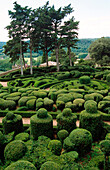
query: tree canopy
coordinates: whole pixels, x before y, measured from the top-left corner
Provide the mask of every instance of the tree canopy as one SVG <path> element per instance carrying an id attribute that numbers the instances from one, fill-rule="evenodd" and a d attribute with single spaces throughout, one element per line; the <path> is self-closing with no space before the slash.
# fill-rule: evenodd
<path id="1" fill-rule="evenodd" d="M 90 46 L 88 50 L 90 54 L 90 57 L 94 59 L 95 59 L 96 62 L 101 65 L 109 65 L 110 63 L 110 38 L 107 38 L 103 37 L 101 38 L 100 38 L 94 41 Z"/>

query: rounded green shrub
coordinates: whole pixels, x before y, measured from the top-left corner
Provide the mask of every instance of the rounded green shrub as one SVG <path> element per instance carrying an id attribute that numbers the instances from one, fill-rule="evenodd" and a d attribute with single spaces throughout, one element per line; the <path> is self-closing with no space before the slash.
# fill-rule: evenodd
<path id="1" fill-rule="evenodd" d="M 25 141 L 29 140 L 29 134 L 24 132 L 20 133 L 15 136 L 15 140 L 21 140 L 25 142 Z"/>
<path id="2" fill-rule="evenodd" d="M 42 108 L 38 110 L 37 115 L 39 118 L 46 118 L 48 115 L 48 113 L 46 109 Z"/>
<path id="3" fill-rule="evenodd" d="M 16 135 L 17 134 L 19 133 L 22 132 L 23 128 L 22 116 L 21 115 L 13 114 L 13 112 L 8 112 L 4 118 L 2 119 L 3 131 L 6 135 L 7 134 L 13 131 L 15 131 Z"/>
<path id="4" fill-rule="evenodd" d="M 57 109 L 62 110 L 64 109 L 65 105 L 66 104 L 62 101 L 59 100 L 57 101 L 56 102 Z"/>
<path id="5" fill-rule="evenodd" d="M 76 104 L 75 106 L 72 102 L 68 102 L 65 104 L 65 108 L 69 108 L 73 111 L 77 110 L 76 109 Z"/>
<path id="6" fill-rule="evenodd" d="M 16 102 L 12 100 L 5 100 L 4 106 L 6 110 L 7 107 L 9 110 L 15 110 L 16 108 Z"/>
<path id="7" fill-rule="evenodd" d="M 36 106 L 36 99 L 30 99 L 32 100 L 28 100 L 26 103 L 26 107 L 27 106 L 29 110 L 35 110 Z"/>
<path id="8" fill-rule="evenodd" d="M 20 140 L 15 140 L 11 142 L 6 145 L 4 152 L 4 156 L 6 160 L 16 161 L 17 160 L 24 156 L 27 149 L 27 148 L 24 142 Z"/>
<path id="9" fill-rule="evenodd" d="M 60 155 L 62 150 L 62 143 L 58 140 L 51 140 L 48 145 L 48 148 L 52 153 L 56 155 Z"/>
<path id="10" fill-rule="evenodd" d="M 19 161 L 13 163 L 6 168 L 4 169 L 7 170 L 38 170 L 36 168 L 31 162 L 23 160 L 19 160 Z"/>
<path id="11" fill-rule="evenodd" d="M 51 115 L 49 114 L 48 113 L 46 109 L 42 108 L 38 110 L 37 113 L 38 114 L 33 115 L 30 120 L 31 135 L 32 135 L 34 139 L 35 139 L 39 138 L 37 137 L 43 135 L 48 137 L 51 138 L 53 137 L 53 120 Z"/>
<path id="12" fill-rule="evenodd" d="M 52 110 L 54 101 L 48 98 L 44 98 L 44 107 L 49 111 L 51 111 Z"/>
<path id="13" fill-rule="evenodd" d="M 60 165 L 52 161 L 48 161 L 43 164 L 42 165 L 40 169 L 41 170 L 60 170 Z"/>
<path id="14" fill-rule="evenodd" d="M 74 151 L 78 152 L 79 155 L 84 155 L 90 151 L 92 146 L 92 137 L 91 133 L 87 130 L 86 129 L 78 128 L 79 129 L 74 129 L 70 134 L 64 141 L 63 148 L 67 151 Z"/>
<path id="15" fill-rule="evenodd" d="M 74 111 L 78 111 L 83 110 L 85 101 L 84 99 L 80 99 L 78 98 L 74 100 L 73 103 L 74 107 Z"/>
<path id="16" fill-rule="evenodd" d="M 110 140 L 103 140 L 99 143 L 101 151 L 105 154 L 103 155 L 110 156 Z"/>
<path id="17" fill-rule="evenodd" d="M 101 101 L 103 99 L 103 95 L 102 95 L 98 93 L 93 93 L 89 94 L 86 94 L 84 97 L 84 98 L 86 101 L 89 100 L 93 100 L 97 102 L 97 103 Z"/>
<path id="18" fill-rule="evenodd" d="M 45 99 L 39 98 L 36 100 L 36 104 L 38 102 L 43 102 L 44 100 Z"/>
<path id="19" fill-rule="evenodd" d="M 43 98 L 47 97 L 47 92 L 46 91 L 42 91 L 38 90 L 40 91 L 32 91 L 34 92 L 30 93 L 38 98 Z"/>
<path id="20" fill-rule="evenodd" d="M 57 135 L 58 137 L 61 142 L 63 142 L 63 141 L 69 134 L 67 130 L 63 129 L 61 130 L 57 133 Z"/>
<path id="21" fill-rule="evenodd" d="M 43 102 L 37 102 L 36 105 L 36 110 L 40 110 L 38 109 L 43 108 L 44 104 Z"/>
<path id="22" fill-rule="evenodd" d="M 82 76 L 79 78 L 79 82 L 82 84 L 86 84 L 90 83 L 90 77 L 88 76 Z"/>
<path id="23" fill-rule="evenodd" d="M 106 140 L 110 140 L 110 133 L 107 133 L 105 139 Z"/>
<path id="24" fill-rule="evenodd" d="M 64 112 L 59 113 L 56 118 L 57 122 L 57 129 L 58 131 L 62 129 L 64 129 L 68 131 L 69 132 L 70 132 L 74 129 L 76 128 L 76 124 L 77 116 L 72 113 L 71 109 L 67 108 L 66 108 L 62 111 Z"/>
<path id="25" fill-rule="evenodd" d="M 36 99 L 36 97 L 34 96 L 23 96 L 25 97 L 21 97 L 18 102 L 18 106 L 23 107 L 21 106 L 26 106 L 27 101 L 32 99 Z"/>
<path id="26" fill-rule="evenodd" d="M 89 101 L 86 101 L 84 105 L 85 109 L 88 113 L 93 113 L 91 114 L 96 113 L 97 113 L 97 103 L 96 102 L 92 100 L 87 100 Z"/>
<path id="27" fill-rule="evenodd" d="M 109 83 L 110 81 L 110 72 L 106 77 L 107 82 Z"/>
<path id="28" fill-rule="evenodd" d="M 101 139 L 101 138 L 103 135 L 104 130 L 103 128 L 103 124 L 102 117 L 99 110 L 98 112 L 97 110 L 97 113 L 89 113 L 85 110 L 81 112 L 80 115 L 79 119 L 80 121 L 80 127 L 86 129 L 91 132 L 92 136 L 94 141 Z"/>
<path id="29" fill-rule="evenodd" d="M 71 151 L 67 153 L 65 153 L 59 156 L 62 158 L 67 162 L 70 164 L 73 164 L 73 161 L 77 161 L 78 159 L 78 153 L 75 151 Z"/>
<path id="30" fill-rule="evenodd" d="M 68 117 L 72 115 L 72 110 L 69 108 L 65 108 L 62 113 L 64 115 L 62 116 Z"/>

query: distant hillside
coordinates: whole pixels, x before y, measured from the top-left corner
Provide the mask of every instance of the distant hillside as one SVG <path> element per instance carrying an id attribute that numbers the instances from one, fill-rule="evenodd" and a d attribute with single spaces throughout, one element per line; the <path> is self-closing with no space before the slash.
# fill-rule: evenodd
<path id="1" fill-rule="evenodd" d="M 73 47 L 72 51 L 77 55 L 80 53 L 88 53 L 88 49 L 92 42 L 96 40 L 96 38 L 92 39 L 88 38 L 90 39 L 79 39 L 79 42 L 78 40 L 77 45 L 78 49 L 74 49 Z"/>
<path id="2" fill-rule="evenodd" d="M 79 42 L 78 40 L 77 45 L 78 49 L 74 49 L 73 47 L 72 52 L 73 52 L 77 55 L 81 53 L 86 53 L 84 54 L 88 53 L 88 49 L 91 43 L 97 39 L 92 39 L 88 38 L 90 39 L 79 39 Z M 0 57 L 4 56 L 3 52 L 2 54 L 3 49 L 3 45 L 7 44 L 5 43 L 7 42 L 0 42 Z M 41 56 L 44 54 L 42 53 L 44 52 L 40 51 L 37 53 L 33 53 L 33 57 L 36 57 Z M 25 57 L 29 57 L 29 49 L 27 54 L 25 54 Z"/>

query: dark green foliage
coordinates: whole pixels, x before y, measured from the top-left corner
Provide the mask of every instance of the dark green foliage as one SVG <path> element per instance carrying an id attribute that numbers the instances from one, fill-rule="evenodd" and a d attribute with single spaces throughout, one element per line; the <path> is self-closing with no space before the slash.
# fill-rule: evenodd
<path id="1" fill-rule="evenodd" d="M 52 153 L 56 155 L 60 155 L 61 153 L 62 147 L 62 143 L 58 140 L 51 140 L 48 145 L 48 149 L 51 150 Z"/>
<path id="2" fill-rule="evenodd" d="M 48 161 L 43 164 L 42 165 L 40 169 L 41 170 L 60 170 L 60 165 L 52 161 Z"/>
<path id="3" fill-rule="evenodd" d="M 103 155 L 110 156 L 110 140 L 104 140 L 99 143 L 100 145 L 100 147 L 101 151 L 105 154 Z"/>
<path id="4" fill-rule="evenodd" d="M 58 137 L 61 142 L 63 143 L 63 141 L 69 134 L 67 130 L 63 129 L 61 130 L 57 133 L 57 135 Z"/>
<path id="5" fill-rule="evenodd" d="M 93 100 L 97 102 L 101 101 L 103 98 L 103 96 L 101 94 L 97 93 L 92 93 L 90 94 L 86 94 L 84 97 L 85 100 Z"/>
<path id="6" fill-rule="evenodd" d="M 73 161 L 77 161 L 78 159 L 78 153 L 75 151 L 70 151 L 70 152 L 62 154 L 62 155 L 59 156 L 65 160 L 65 162 L 66 162 L 70 164 L 74 163 L 73 162 Z"/>
<path id="7" fill-rule="evenodd" d="M 32 100 L 28 100 L 26 104 L 26 106 L 27 106 L 29 110 L 35 110 L 36 106 L 36 99 L 30 99 Z"/>
<path id="8" fill-rule="evenodd" d="M 70 134 L 64 141 L 63 148 L 68 151 L 77 151 L 81 156 L 84 155 L 90 151 L 92 146 L 92 136 L 90 132 L 88 130 L 79 128 L 74 130 L 70 133 Z"/>
<path id="9" fill-rule="evenodd" d="M 62 101 L 59 100 L 57 101 L 56 102 L 57 109 L 62 110 L 64 109 L 65 105 L 66 104 Z"/>
<path id="10" fill-rule="evenodd" d="M 62 129 L 64 129 L 68 131 L 69 132 L 70 132 L 74 129 L 76 128 L 76 124 L 77 116 L 72 113 L 71 109 L 67 108 L 65 108 L 62 113 L 59 113 L 56 118 L 57 120 L 57 127 L 58 131 Z"/>
<path id="11" fill-rule="evenodd" d="M 90 131 L 92 135 L 93 139 L 93 140 L 97 140 L 101 139 L 101 138 L 103 135 L 103 126 L 102 117 L 99 111 L 96 112 L 98 113 L 95 113 L 91 114 L 93 113 L 88 113 L 88 112 L 84 110 L 84 112 L 83 110 L 80 114 L 79 121 L 80 119 L 80 127 L 83 128 L 84 128 Z"/>
<path id="12" fill-rule="evenodd" d="M 61 73 L 57 75 L 57 79 L 60 80 L 68 79 L 70 75 L 70 73 L 68 72 L 63 72 L 65 73 Z"/>
<path id="13" fill-rule="evenodd" d="M 106 140 L 110 140 L 110 133 L 107 133 L 105 139 Z"/>
<path id="14" fill-rule="evenodd" d="M 109 73 L 106 77 L 107 82 L 109 83 L 110 81 L 110 75 Z"/>
<path id="15" fill-rule="evenodd" d="M 19 115 L 11 113 L 13 112 L 8 112 L 4 118 L 2 120 L 3 128 L 3 132 L 6 134 L 11 133 L 9 132 L 15 131 L 16 134 L 22 132 L 23 128 L 22 117 Z"/>
<path id="16" fill-rule="evenodd" d="M 20 133 L 15 136 L 15 140 L 21 140 L 25 142 L 28 140 L 29 140 L 29 134 L 24 132 Z"/>
<path id="17" fill-rule="evenodd" d="M 37 97 L 38 98 L 43 98 L 47 97 L 47 92 L 45 91 L 46 92 L 42 91 L 38 90 L 40 91 L 33 91 L 32 94 L 33 95 Z"/>
<path id="18" fill-rule="evenodd" d="M 6 110 L 7 107 L 9 110 L 15 110 L 16 109 L 16 105 L 15 101 L 11 100 L 5 100 L 4 106 Z"/>
<path id="19" fill-rule="evenodd" d="M 96 102 L 92 100 L 89 100 L 85 102 L 84 107 L 86 111 L 87 112 L 93 114 L 93 113 L 97 113 L 97 103 Z"/>
<path id="20" fill-rule="evenodd" d="M 108 113 L 109 112 L 105 109 L 110 107 L 110 101 L 100 101 L 98 104 L 98 108 L 100 111 Z"/>
<path id="21" fill-rule="evenodd" d="M 6 100 L 11 100 L 16 102 L 17 105 L 19 98 L 20 100 L 20 96 L 15 96 L 17 97 L 6 97 Z"/>
<path id="22" fill-rule="evenodd" d="M 12 161 L 10 160 L 14 161 L 19 160 L 22 156 L 23 158 L 23 156 L 25 153 L 27 149 L 26 146 L 24 142 L 20 140 L 15 140 L 6 145 L 4 152 L 4 156 L 6 160 L 8 160 Z"/>
<path id="23" fill-rule="evenodd" d="M 48 98 L 44 98 L 44 107 L 49 111 L 51 111 L 52 110 L 54 101 Z"/>
<path id="24" fill-rule="evenodd" d="M 76 99 L 73 101 L 74 109 L 74 113 L 75 111 L 79 111 L 83 110 L 85 101 L 84 99 Z"/>
<path id="25" fill-rule="evenodd" d="M 16 169 L 23 170 L 36 170 L 36 168 L 31 162 L 23 160 L 20 160 L 18 161 L 14 163 L 13 163 L 6 168 L 5 170 L 18 170 Z"/>
<path id="26" fill-rule="evenodd" d="M 18 108 L 17 107 L 16 111 L 27 111 L 28 109 L 28 107 L 27 106 L 23 106 Z"/>
<path id="27" fill-rule="evenodd" d="M 40 110 L 38 109 L 43 108 L 44 104 L 43 102 L 37 102 L 36 105 L 36 110 Z"/>
<path id="28" fill-rule="evenodd" d="M 46 109 L 42 108 L 38 110 L 37 114 L 32 116 L 30 120 L 31 134 L 35 140 L 36 139 L 39 138 L 37 137 L 42 135 L 52 138 L 53 136 L 53 123 L 52 116 L 49 114 L 48 114 Z"/>
<path id="29" fill-rule="evenodd" d="M 89 84 L 90 82 L 90 77 L 88 76 L 82 76 L 79 78 L 79 82 L 82 84 Z"/>
<path id="30" fill-rule="evenodd" d="M 31 99 L 36 99 L 36 97 L 34 96 L 28 96 L 30 97 L 25 96 L 23 97 L 21 97 L 18 102 L 18 104 L 21 108 L 21 106 L 26 106 L 27 101 Z"/>
<path id="31" fill-rule="evenodd" d="M 65 108 L 69 108 L 73 111 L 72 112 L 76 111 L 77 107 L 76 109 L 76 105 L 71 102 L 67 102 L 65 105 Z"/>

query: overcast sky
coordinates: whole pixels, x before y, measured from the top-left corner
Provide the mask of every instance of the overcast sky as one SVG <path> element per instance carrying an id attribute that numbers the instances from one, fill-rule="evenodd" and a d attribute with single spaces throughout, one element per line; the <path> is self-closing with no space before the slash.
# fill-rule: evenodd
<path id="1" fill-rule="evenodd" d="M 74 16 L 76 21 L 80 21 L 79 26 L 79 31 L 78 29 L 79 36 L 77 37 L 82 38 L 97 38 L 110 36 L 110 0 L 49 0 L 49 3 L 52 7 L 53 3 L 56 9 L 60 8 L 58 7 L 62 7 L 66 6 L 71 3 L 72 8 L 73 6 L 74 12 L 68 17 L 69 19 L 72 15 Z M 3 0 L 1 4 L 0 5 L 0 41 L 8 41 L 8 33 L 5 27 L 10 24 L 10 18 L 9 20 L 8 10 L 13 10 L 14 4 L 13 6 L 13 2 L 15 2 L 15 0 Z M 19 4 L 23 7 L 28 6 L 28 7 L 32 7 L 32 9 L 35 9 L 39 7 L 39 6 L 43 6 L 47 1 L 48 0 L 16 0 L 18 4 Z"/>

